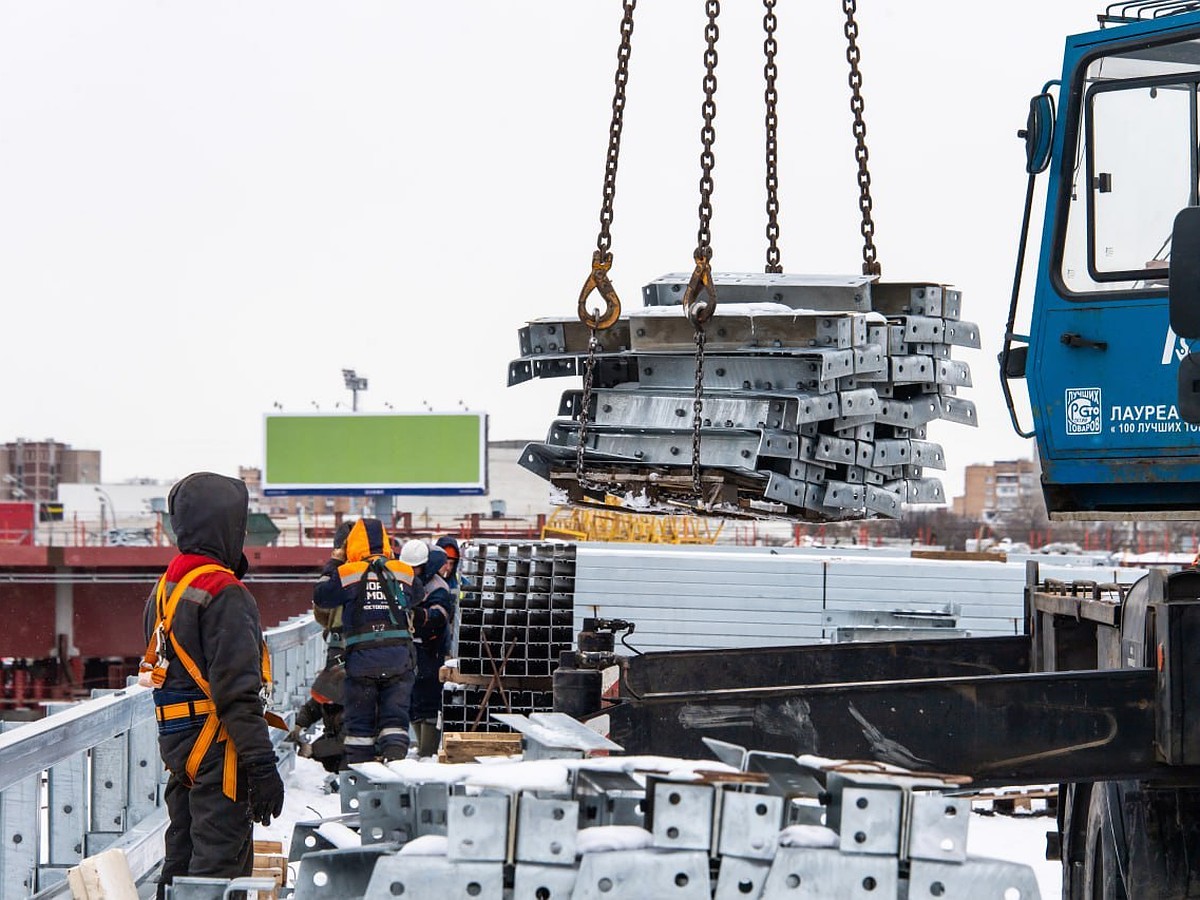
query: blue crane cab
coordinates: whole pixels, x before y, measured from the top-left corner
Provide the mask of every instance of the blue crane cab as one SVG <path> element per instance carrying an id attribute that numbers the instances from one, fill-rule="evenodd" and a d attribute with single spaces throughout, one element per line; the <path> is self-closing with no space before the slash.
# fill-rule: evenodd
<path id="1" fill-rule="evenodd" d="M 1067 38 L 1057 104 L 1048 92 L 1033 98 L 1025 136 L 1030 183 L 1026 201 L 1027 231 L 1036 172 L 1050 170 L 1029 338 L 1013 335 L 1021 263 L 1015 284 L 1000 372 L 1016 428 L 1023 433 L 1011 403 L 1010 379 L 1026 378 L 1048 510 L 1054 518 L 1193 518 L 1200 514 L 1200 365 L 1189 356 L 1189 342 L 1200 337 L 1200 224 L 1191 215 L 1200 213 L 1200 11 L 1163 16 L 1163 3 L 1111 5 L 1100 30 Z"/>

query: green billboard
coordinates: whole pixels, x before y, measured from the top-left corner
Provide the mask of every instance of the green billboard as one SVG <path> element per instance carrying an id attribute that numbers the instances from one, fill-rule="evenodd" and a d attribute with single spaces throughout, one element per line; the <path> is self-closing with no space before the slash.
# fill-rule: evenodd
<path id="1" fill-rule="evenodd" d="M 268 495 L 313 494 L 485 494 L 487 489 L 486 453 L 487 415 L 473 412 L 429 413 L 269 414 L 265 416 L 264 491 Z"/>

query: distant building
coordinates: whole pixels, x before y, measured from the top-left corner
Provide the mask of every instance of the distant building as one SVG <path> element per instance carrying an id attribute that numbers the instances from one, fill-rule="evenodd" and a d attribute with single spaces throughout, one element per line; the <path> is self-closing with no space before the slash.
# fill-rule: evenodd
<path id="1" fill-rule="evenodd" d="M 9 501 L 20 500 L 47 502 L 58 500 L 58 487 L 60 483 L 99 483 L 101 479 L 101 452 L 97 450 L 75 450 L 69 445 L 49 439 L 42 441 L 19 439 L 0 445 L 0 499 Z"/>
<path id="2" fill-rule="evenodd" d="M 968 519 L 988 521 L 1002 519 L 1016 511 L 1041 502 L 1040 472 L 1035 461 L 1023 459 L 971 465 L 965 468 L 964 495 L 953 499 L 954 513 Z"/>

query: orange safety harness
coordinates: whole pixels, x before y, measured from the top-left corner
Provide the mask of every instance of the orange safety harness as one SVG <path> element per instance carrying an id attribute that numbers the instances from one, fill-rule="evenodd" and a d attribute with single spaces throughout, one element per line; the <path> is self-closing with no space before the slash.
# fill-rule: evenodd
<path id="1" fill-rule="evenodd" d="M 237 786 L 237 752 L 217 714 L 209 682 L 201 673 L 199 667 L 177 639 L 171 628 L 178 605 L 187 587 L 199 576 L 220 571 L 233 577 L 232 569 L 216 564 L 206 564 L 191 570 L 182 577 L 168 598 L 166 594 L 166 574 L 159 579 L 155 593 L 156 624 L 139 668 L 139 684 L 156 689 L 163 685 L 170 660 L 164 654 L 168 640 L 192 679 L 204 694 L 205 699 L 156 706 L 156 719 L 161 722 L 188 717 L 205 716 L 203 724 L 185 764 L 188 781 L 194 783 L 201 762 L 214 741 L 225 742 L 223 773 L 223 793 L 231 800 L 236 800 Z M 261 674 L 264 685 L 272 684 L 270 656 L 264 639 L 261 652 Z M 271 725 L 288 730 L 285 721 L 275 713 L 265 712 L 264 716 Z"/>

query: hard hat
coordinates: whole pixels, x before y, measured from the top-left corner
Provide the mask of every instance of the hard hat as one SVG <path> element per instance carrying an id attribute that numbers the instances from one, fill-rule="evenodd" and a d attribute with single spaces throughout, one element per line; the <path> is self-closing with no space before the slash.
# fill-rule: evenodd
<path id="1" fill-rule="evenodd" d="M 401 561 L 413 567 L 419 566 L 425 564 L 428 559 L 429 553 L 429 549 L 426 543 L 417 539 L 410 539 L 404 543 L 401 550 L 400 557 Z"/>

